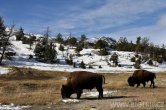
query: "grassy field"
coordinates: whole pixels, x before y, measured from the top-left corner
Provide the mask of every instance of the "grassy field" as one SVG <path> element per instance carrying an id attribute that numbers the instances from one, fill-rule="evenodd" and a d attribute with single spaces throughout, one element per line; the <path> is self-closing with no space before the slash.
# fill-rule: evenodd
<path id="1" fill-rule="evenodd" d="M 127 109 L 131 107 L 120 107 L 110 104 L 116 104 L 118 103 L 123 104 L 127 104 L 131 106 L 137 106 L 137 104 L 147 104 L 147 107 L 152 105 L 151 109 L 161 109 L 163 108 L 162 107 L 166 105 L 166 73 L 157 73 L 157 79 L 155 80 L 156 84 L 157 87 L 153 89 L 154 88 L 149 88 L 150 83 L 144 88 L 143 89 L 142 85 L 138 88 L 129 87 L 127 83 L 127 78 L 132 74 L 126 73 L 121 74 L 103 73 L 103 74 L 106 78 L 106 84 L 103 85 L 104 90 L 116 90 L 117 92 L 108 97 L 108 96 L 104 99 L 103 100 L 91 99 L 82 99 L 81 103 L 74 104 L 76 103 L 70 104 L 62 104 L 60 93 L 60 89 L 62 84 L 65 83 L 65 78 L 68 74 L 69 73 L 65 72 L 41 71 L 33 69 L 27 68 L 17 68 L 13 67 L 12 71 L 9 73 L 4 75 L 0 75 L 0 103 L 3 104 L 8 104 L 13 103 L 17 105 L 25 105 L 38 106 L 36 107 L 43 106 L 51 106 L 63 109 L 63 107 L 67 107 L 69 108 L 71 107 L 77 109 L 87 110 L 91 109 L 91 106 L 94 105 L 96 110 L 97 109 L 108 109 L 108 107 L 111 109 L 122 109 L 126 108 Z M 154 106 L 153 104 L 157 104 L 159 103 L 161 107 L 161 108 L 159 107 Z"/>
<path id="2" fill-rule="evenodd" d="M 12 103 L 22 105 L 37 105 L 56 104 L 60 99 L 60 90 L 59 92 L 62 83 L 64 83 L 63 76 L 64 78 L 67 74 L 68 73 L 59 72 L 41 71 L 30 69 L 23 68 L 21 69 L 17 68 L 13 68 L 13 70 L 9 73 L 5 75 L 1 75 L 0 78 L 0 103 L 3 104 L 8 104 Z"/>

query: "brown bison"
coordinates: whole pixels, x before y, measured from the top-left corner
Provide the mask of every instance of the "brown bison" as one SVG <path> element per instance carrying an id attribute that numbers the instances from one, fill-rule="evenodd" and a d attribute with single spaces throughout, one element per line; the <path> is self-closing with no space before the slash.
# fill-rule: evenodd
<path id="1" fill-rule="evenodd" d="M 156 77 L 155 73 L 144 70 L 137 70 L 135 71 L 134 71 L 133 75 L 128 78 L 128 83 L 129 85 L 134 87 L 135 84 L 137 84 L 137 87 L 141 85 L 139 84 L 142 83 L 145 88 L 146 82 L 151 81 L 150 88 L 153 84 L 153 89 L 155 86 L 154 80 Z"/>
<path id="2" fill-rule="evenodd" d="M 88 89 L 90 90 L 94 88 L 95 86 L 96 88 L 99 93 L 98 99 L 99 98 L 103 98 L 103 91 L 102 84 L 105 83 L 105 77 L 102 75 L 95 73 L 88 72 L 84 71 L 74 71 L 76 72 L 71 72 L 68 77 L 67 79 L 67 83 L 64 85 L 62 85 L 61 92 L 62 99 L 63 98 L 70 98 L 70 96 L 74 93 L 78 94 L 77 95 L 77 99 L 79 99 L 80 98 L 83 91 L 83 89 Z"/>

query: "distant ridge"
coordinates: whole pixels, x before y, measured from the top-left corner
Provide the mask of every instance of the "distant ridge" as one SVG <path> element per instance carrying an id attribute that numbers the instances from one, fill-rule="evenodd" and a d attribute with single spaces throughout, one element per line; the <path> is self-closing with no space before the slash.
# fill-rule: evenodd
<path id="1" fill-rule="evenodd" d="M 116 42 L 116 40 L 111 37 L 107 37 L 103 36 L 104 37 L 99 37 L 89 38 L 88 41 L 92 43 L 93 43 L 99 40 L 100 39 L 105 41 L 110 45 L 117 43 Z"/>

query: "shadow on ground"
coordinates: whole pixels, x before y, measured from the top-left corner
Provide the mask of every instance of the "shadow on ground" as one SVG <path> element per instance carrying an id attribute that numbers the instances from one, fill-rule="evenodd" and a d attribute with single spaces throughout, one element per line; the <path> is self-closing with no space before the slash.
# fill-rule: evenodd
<path id="1" fill-rule="evenodd" d="M 81 98 L 78 100 L 104 100 L 115 99 L 128 98 L 135 98 L 139 96 L 107 96 L 109 97 L 104 97 L 101 99 L 96 98 L 98 97 L 87 97 Z M 70 99 L 74 99 L 76 98 L 72 98 Z"/>

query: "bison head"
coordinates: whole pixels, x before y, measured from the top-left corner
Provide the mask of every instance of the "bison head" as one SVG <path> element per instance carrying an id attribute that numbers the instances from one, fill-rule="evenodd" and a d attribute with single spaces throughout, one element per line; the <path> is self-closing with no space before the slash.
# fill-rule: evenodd
<path id="1" fill-rule="evenodd" d="M 66 85 L 62 85 L 61 92 L 62 99 L 63 98 L 70 98 L 71 92 L 68 86 Z"/>
<path id="2" fill-rule="evenodd" d="M 134 87 L 135 83 L 136 85 L 134 78 L 135 77 L 130 76 L 128 79 L 128 84 L 133 87 Z"/>

